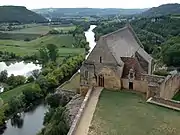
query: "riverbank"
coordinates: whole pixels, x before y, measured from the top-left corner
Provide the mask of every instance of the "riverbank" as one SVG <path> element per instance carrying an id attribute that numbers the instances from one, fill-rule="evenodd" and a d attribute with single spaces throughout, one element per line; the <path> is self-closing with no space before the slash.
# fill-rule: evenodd
<path id="1" fill-rule="evenodd" d="M 41 95 L 47 93 L 52 92 L 52 90 L 56 88 L 56 87 L 64 82 L 64 81 L 69 80 L 69 79 L 80 67 L 83 60 L 84 62 L 84 58 L 83 55 L 79 55 L 79 56 L 70 57 L 65 60 L 66 61 L 60 62 L 63 64 L 59 65 L 57 60 L 57 63 L 47 63 L 45 67 L 44 65 L 40 74 L 36 80 L 36 82 L 40 87 L 41 89 L 41 93 L 37 92 L 38 96 L 39 94 Z M 20 91 L 18 88 L 19 92 L 18 94 L 21 95 L 21 93 L 24 93 L 23 89 L 20 93 Z M 26 96 L 27 97 L 31 92 L 32 91 L 28 91 L 29 94 L 25 94 Z M 8 131 L 10 129 L 7 127 L 6 131 Z M 3 135 L 10 135 L 5 132 L 6 134 Z M 34 96 L 36 97 L 36 93 Z M 30 99 L 32 98 L 28 98 L 28 100 Z M 42 97 L 45 98 L 45 96 Z M 16 97 L 13 98 L 16 99 Z M 41 114 L 42 115 L 45 113 Z M 0 96 L 1 98 L 1 94 Z M 12 95 L 11 97 L 13 97 Z M 26 97 L 25 99 L 27 99 Z M 15 101 L 14 103 L 16 103 Z M 21 128 L 23 128 L 22 126 Z M 9 104 L 9 101 L 8 102 Z"/>

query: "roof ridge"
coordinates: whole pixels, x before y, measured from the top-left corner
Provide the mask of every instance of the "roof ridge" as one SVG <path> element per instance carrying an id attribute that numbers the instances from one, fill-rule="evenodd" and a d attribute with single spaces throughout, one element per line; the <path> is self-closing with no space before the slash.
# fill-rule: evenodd
<path id="1" fill-rule="evenodd" d="M 140 47 L 144 49 L 144 47 L 137 35 L 136 33 L 130 24 L 127 24 L 127 26 L 133 35 L 136 40 L 140 46 Z"/>
<path id="2" fill-rule="evenodd" d="M 110 33 L 106 34 L 101 37 L 105 38 L 106 37 L 114 34 L 124 30 L 128 28 L 127 26 L 124 27 Z"/>

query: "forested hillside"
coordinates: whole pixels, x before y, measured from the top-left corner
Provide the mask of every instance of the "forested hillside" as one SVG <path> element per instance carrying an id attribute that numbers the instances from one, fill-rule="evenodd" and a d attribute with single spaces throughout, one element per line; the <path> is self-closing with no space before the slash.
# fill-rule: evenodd
<path id="1" fill-rule="evenodd" d="M 148 53 L 152 54 L 155 58 L 160 59 L 167 65 L 170 66 L 180 66 L 180 19 L 173 18 L 166 16 L 162 16 L 164 17 L 148 18 L 144 18 L 137 20 L 131 21 L 131 24 L 138 36 L 144 46 L 145 49 Z M 125 26 L 126 22 L 120 22 L 112 21 L 110 22 L 103 22 L 96 27 L 94 31 L 95 31 L 96 35 L 96 40 L 98 40 L 100 36 L 109 33 Z"/>
<path id="2" fill-rule="evenodd" d="M 160 5 L 162 6 L 152 8 L 148 10 L 143 13 L 144 16 L 160 16 L 165 15 L 176 14 L 180 14 L 180 4 L 167 4 L 163 5 Z"/>
<path id="3" fill-rule="evenodd" d="M 39 22 L 44 22 L 47 20 L 44 17 L 38 14 L 27 9 L 25 8 L 27 7 L 13 6 L 0 6 L 0 22 L 17 22 L 24 23 Z"/>
<path id="4" fill-rule="evenodd" d="M 32 11 L 36 11 L 34 12 L 38 13 L 46 17 L 54 18 L 61 17 L 66 16 L 64 17 L 71 16 L 96 16 L 113 15 L 117 14 L 126 15 L 138 14 L 143 12 L 147 10 L 148 9 L 128 9 L 112 8 L 107 8 L 103 9 L 97 8 L 46 8 L 44 9 L 36 9 Z"/>

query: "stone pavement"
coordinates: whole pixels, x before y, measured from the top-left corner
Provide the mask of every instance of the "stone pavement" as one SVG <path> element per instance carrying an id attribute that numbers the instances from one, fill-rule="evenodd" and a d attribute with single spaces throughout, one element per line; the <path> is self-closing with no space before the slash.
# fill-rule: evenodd
<path id="1" fill-rule="evenodd" d="M 97 103 L 99 99 L 100 94 L 103 88 L 95 88 L 95 90 L 93 91 L 91 96 L 88 102 L 83 114 L 81 118 L 78 126 L 74 135 L 87 135 L 88 133 L 89 128 L 91 123 L 91 121 L 93 117 L 93 115 L 95 111 Z"/>

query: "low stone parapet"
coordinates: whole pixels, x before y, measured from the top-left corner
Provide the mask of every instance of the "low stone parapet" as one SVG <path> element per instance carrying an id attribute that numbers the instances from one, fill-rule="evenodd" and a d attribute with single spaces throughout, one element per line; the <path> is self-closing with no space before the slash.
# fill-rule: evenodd
<path id="1" fill-rule="evenodd" d="M 175 110 L 176 110 L 180 111 L 180 101 L 170 100 L 163 99 L 158 97 L 152 97 L 148 99 L 147 102 L 150 103 L 154 104 L 168 108 Z"/>
<path id="2" fill-rule="evenodd" d="M 74 135 L 74 133 L 75 133 L 78 126 L 81 118 L 84 112 L 85 108 L 86 107 L 88 102 L 93 90 L 95 89 L 93 87 L 89 89 L 82 103 L 77 115 L 76 116 L 73 122 L 67 135 Z"/>

